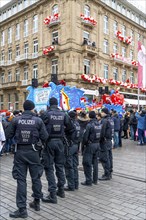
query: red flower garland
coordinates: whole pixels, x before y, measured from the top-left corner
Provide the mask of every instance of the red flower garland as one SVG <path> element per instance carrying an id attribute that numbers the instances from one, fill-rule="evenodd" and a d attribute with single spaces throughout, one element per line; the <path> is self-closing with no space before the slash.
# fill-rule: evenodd
<path id="1" fill-rule="evenodd" d="M 136 66 L 138 66 L 138 62 L 136 60 L 132 60 L 132 62 L 128 57 L 128 59 L 124 57 L 123 56 L 118 54 L 119 53 L 112 53 L 111 56 L 111 58 L 114 58 L 123 62 L 126 63 Z"/>
<path id="2" fill-rule="evenodd" d="M 87 21 L 91 23 L 91 24 L 95 26 L 97 23 L 97 21 L 95 20 L 90 16 L 87 17 L 86 15 L 82 14 L 80 15 L 81 19 L 84 19 L 82 20 Z"/>
<path id="3" fill-rule="evenodd" d="M 48 47 L 43 49 L 43 55 L 48 55 L 49 53 L 50 52 L 54 50 L 56 48 L 54 46 L 50 46 Z"/>
<path id="4" fill-rule="evenodd" d="M 131 36 L 127 37 L 124 37 L 121 32 L 122 31 L 118 31 L 117 30 L 116 35 L 121 42 L 122 40 L 122 42 L 127 44 L 127 45 L 131 44 L 132 40 L 132 37 Z"/>
<path id="5" fill-rule="evenodd" d="M 58 14 L 60 13 L 57 13 L 52 16 L 48 16 L 48 17 L 44 19 L 44 24 L 48 24 L 46 25 L 50 24 L 51 21 L 57 21 L 58 20 L 60 15 Z"/>
<path id="6" fill-rule="evenodd" d="M 82 74 L 81 77 L 84 81 L 88 81 L 90 83 L 98 82 L 102 84 L 103 84 L 109 83 L 111 85 L 122 86 L 126 88 L 136 88 L 136 89 L 138 88 L 138 84 L 133 84 L 129 82 L 129 78 L 126 82 L 117 81 L 113 79 L 105 79 L 101 77 L 97 77 L 96 75 L 91 76 L 86 74 Z M 146 88 L 142 88 L 140 89 L 142 92 L 146 92 Z"/>

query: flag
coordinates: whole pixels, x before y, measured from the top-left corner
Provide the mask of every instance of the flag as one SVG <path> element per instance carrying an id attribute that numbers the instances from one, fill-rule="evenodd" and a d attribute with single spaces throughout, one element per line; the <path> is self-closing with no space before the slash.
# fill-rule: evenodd
<path id="1" fill-rule="evenodd" d="M 142 42 L 138 42 L 138 88 L 145 88 L 146 86 L 146 51 L 145 47 L 140 43 Z"/>

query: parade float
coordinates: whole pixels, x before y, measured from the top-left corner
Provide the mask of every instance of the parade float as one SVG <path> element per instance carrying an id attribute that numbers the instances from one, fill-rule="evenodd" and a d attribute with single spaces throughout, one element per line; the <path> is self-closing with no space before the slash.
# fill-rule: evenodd
<path id="1" fill-rule="evenodd" d="M 124 98 L 123 95 L 119 94 L 118 91 L 111 90 L 110 95 L 106 94 L 103 94 L 100 98 L 100 102 L 95 99 L 89 102 L 87 97 L 85 96 L 85 92 L 83 89 L 75 88 L 77 87 L 66 86 L 66 83 L 64 83 L 57 85 L 55 83 L 51 82 L 44 85 L 43 84 L 43 88 L 35 88 L 31 86 L 27 87 L 27 89 L 29 92 L 27 99 L 33 101 L 35 104 L 37 112 L 38 111 L 42 110 L 46 110 L 49 105 L 49 104 L 48 100 L 52 97 L 53 97 L 57 98 L 58 102 L 58 106 L 63 110 L 65 111 L 76 110 L 78 111 L 83 110 L 89 111 L 97 109 L 101 109 L 102 107 L 106 107 L 110 110 L 113 109 L 117 111 L 118 112 L 123 112 L 124 110 L 123 106 L 124 102 Z"/>

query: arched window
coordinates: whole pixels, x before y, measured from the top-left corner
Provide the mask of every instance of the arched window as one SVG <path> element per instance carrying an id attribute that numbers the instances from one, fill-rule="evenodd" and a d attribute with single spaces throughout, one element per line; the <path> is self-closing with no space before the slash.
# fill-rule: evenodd
<path id="1" fill-rule="evenodd" d="M 90 7 L 87 5 L 85 5 L 84 10 L 84 15 L 88 17 L 90 16 Z"/>
<path id="2" fill-rule="evenodd" d="M 58 5 L 57 4 L 53 6 L 52 9 L 52 13 L 53 15 L 58 13 Z"/>

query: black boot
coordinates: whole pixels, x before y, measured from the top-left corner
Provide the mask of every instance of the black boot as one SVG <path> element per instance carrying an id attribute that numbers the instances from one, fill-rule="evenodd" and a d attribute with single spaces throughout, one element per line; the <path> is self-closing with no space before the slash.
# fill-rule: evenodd
<path id="1" fill-rule="evenodd" d="M 107 176 L 105 175 L 100 178 L 99 179 L 100 181 L 104 181 L 109 180 L 111 179 L 110 175 Z"/>
<path id="2" fill-rule="evenodd" d="M 52 192 L 49 193 L 51 194 L 47 196 L 42 198 L 42 202 L 49 203 L 57 204 L 57 198 L 56 193 Z"/>
<path id="3" fill-rule="evenodd" d="M 80 185 L 87 186 L 92 186 L 92 183 L 89 183 L 85 181 L 80 183 L 82 184 Z"/>
<path id="4" fill-rule="evenodd" d="M 14 218 L 27 218 L 28 216 L 28 214 L 26 208 L 21 208 L 15 211 L 10 213 L 9 216 L 9 217 Z"/>
<path id="5" fill-rule="evenodd" d="M 34 201 L 30 203 L 29 204 L 30 208 L 32 208 L 36 211 L 40 211 L 40 199 L 34 199 Z"/>
<path id="6" fill-rule="evenodd" d="M 57 192 L 57 196 L 62 197 L 60 198 L 65 198 L 65 194 L 64 189 L 60 188 L 62 189 L 59 188 Z"/>
<path id="7" fill-rule="evenodd" d="M 72 188 L 71 188 L 67 186 L 65 188 L 64 186 L 64 191 L 74 191 L 76 189 Z"/>

